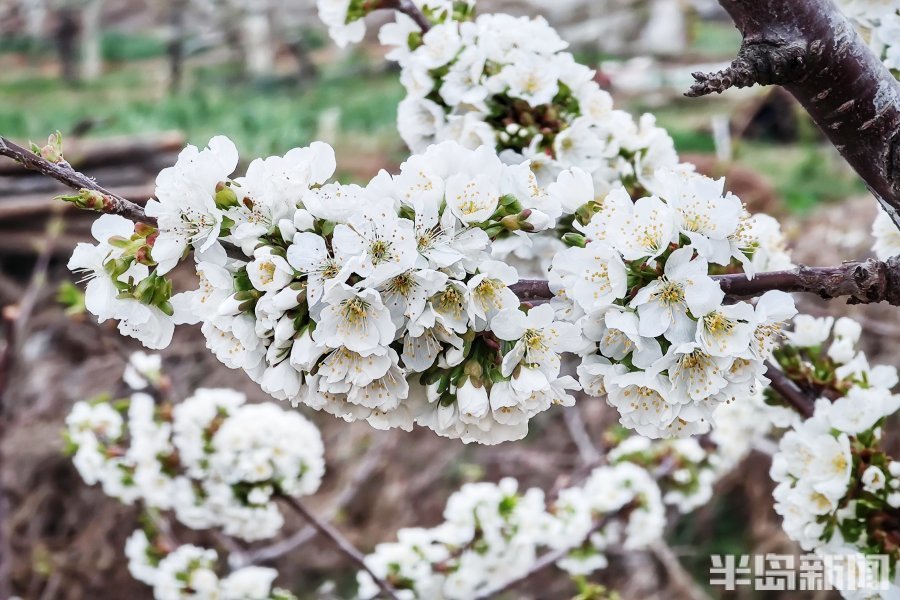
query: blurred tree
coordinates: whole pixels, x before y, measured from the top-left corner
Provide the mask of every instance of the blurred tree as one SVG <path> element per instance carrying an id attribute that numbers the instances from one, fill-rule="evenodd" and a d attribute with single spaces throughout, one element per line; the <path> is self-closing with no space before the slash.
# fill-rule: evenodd
<path id="1" fill-rule="evenodd" d="M 57 12 L 57 21 L 53 35 L 58 54 L 61 70 L 61 76 L 66 83 L 74 83 L 78 80 L 77 57 L 78 50 L 77 46 L 80 26 L 76 9 L 72 7 L 62 7 Z"/>
<path id="2" fill-rule="evenodd" d="M 98 79 L 102 73 L 103 68 L 102 51 L 102 12 L 106 0 L 87 0 L 82 9 L 81 46 L 81 75 L 84 80 L 91 81 Z"/>

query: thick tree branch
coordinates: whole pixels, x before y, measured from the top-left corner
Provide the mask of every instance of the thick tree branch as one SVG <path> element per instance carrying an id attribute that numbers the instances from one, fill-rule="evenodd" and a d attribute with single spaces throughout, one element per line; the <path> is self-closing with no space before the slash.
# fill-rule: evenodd
<path id="1" fill-rule="evenodd" d="M 96 192 L 102 195 L 102 206 L 96 207 L 102 212 L 121 215 L 132 220 L 154 224 L 155 220 L 145 215 L 142 207 L 105 189 L 92 179 L 74 169 L 66 162 L 54 163 L 18 145 L 4 137 L 0 136 L 0 156 L 7 156 L 29 169 L 54 179 L 75 190 L 88 190 Z"/>
<path id="2" fill-rule="evenodd" d="M 719 0 L 743 35 L 743 42 L 737 59 L 727 70 L 711 75 L 698 74 L 696 83 L 686 95 L 696 96 L 754 84 L 780 83 L 802 104 L 817 125 L 862 178 L 890 216 L 900 227 L 900 84 L 867 46 L 848 20 L 831 0 Z"/>
<path id="3" fill-rule="evenodd" d="M 776 392 L 801 415 L 806 419 L 811 417 L 814 411 L 815 399 L 811 397 L 807 394 L 776 365 L 770 361 L 766 361 L 767 370 L 765 375 L 770 381 L 769 387 Z"/>
<path id="4" fill-rule="evenodd" d="M 811 267 L 801 266 L 791 270 L 761 273 L 749 281 L 743 274 L 715 276 L 729 300 L 736 300 L 758 296 L 768 290 L 813 293 L 827 300 L 846 296 L 848 304 L 865 304 L 885 301 L 894 306 L 900 306 L 900 257 L 892 257 L 886 261 L 868 260 L 860 262 L 848 262 L 836 267 Z"/>
<path id="5" fill-rule="evenodd" d="M 696 81 L 685 95 L 689 97 L 697 97 L 715 93 L 721 93 L 731 87 L 742 88 L 756 85 L 786 84 L 796 79 L 802 73 L 803 61 L 808 49 L 802 44 L 775 45 L 767 42 L 749 43 L 745 42 L 741 46 L 737 58 L 725 69 L 715 73 L 707 74 L 696 72 L 691 74 Z"/>
<path id="6" fill-rule="evenodd" d="M 800 266 L 794 269 L 757 274 L 752 280 L 741 274 L 712 276 L 714 280 L 718 281 L 728 300 L 733 301 L 756 297 L 770 290 L 811 293 L 826 299 L 846 297 L 849 304 L 863 304 L 885 302 L 900 307 L 900 257 L 893 257 L 884 262 L 872 259 L 860 262 L 847 262 L 835 267 L 812 267 Z M 546 280 L 522 280 L 509 287 L 523 301 L 542 301 L 554 297 Z"/>

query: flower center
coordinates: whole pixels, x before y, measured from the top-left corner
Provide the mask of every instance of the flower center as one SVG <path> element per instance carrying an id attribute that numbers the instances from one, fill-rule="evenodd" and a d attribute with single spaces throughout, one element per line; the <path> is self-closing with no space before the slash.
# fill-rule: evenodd
<path id="1" fill-rule="evenodd" d="M 373 263 L 378 264 L 382 262 L 390 261 L 392 259 L 391 244 L 385 240 L 377 239 L 370 244 L 369 252 L 372 258 Z"/>
<path id="2" fill-rule="evenodd" d="M 354 324 L 365 319 L 367 316 L 367 312 L 369 305 L 367 302 L 358 297 L 354 297 L 345 301 L 342 308 L 342 315 L 348 323 Z"/>
<path id="3" fill-rule="evenodd" d="M 728 335 L 734 327 L 734 322 L 718 311 L 705 316 L 704 319 L 704 324 L 707 330 L 712 334 L 718 336 Z"/>

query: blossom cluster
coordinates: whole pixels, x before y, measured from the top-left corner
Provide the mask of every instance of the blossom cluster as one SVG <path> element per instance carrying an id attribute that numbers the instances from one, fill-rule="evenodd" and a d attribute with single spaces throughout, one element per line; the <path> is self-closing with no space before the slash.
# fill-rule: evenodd
<path id="1" fill-rule="evenodd" d="M 894 0 L 838 0 L 837 4 L 850 19 L 854 25 L 863 35 L 873 52 L 883 60 L 885 65 L 896 74 L 900 72 L 900 5 Z"/>
<path id="2" fill-rule="evenodd" d="M 397 589 L 400 598 L 468 598 L 486 595 L 527 572 L 549 552 L 561 553 L 556 566 L 576 577 L 605 568 L 609 549 L 642 549 L 658 540 L 663 534 L 667 506 L 687 514 L 707 502 L 712 497 L 714 483 L 731 470 L 772 430 L 773 420 L 782 420 L 780 408 L 768 405 L 760 392 L 752 398 L 722 406 L 717 415 L 717 426 L 701 438 L 652 440 L 640 436 L 608 432 L 612 445 L 606 455 L 606 465 L 594 469 L 582 483 L 562 490 L 547 502 L 541 489 L 520 490 L 517 482 L 509 477 L 497 483 L 468 483 L 448 498 L 441 525 L 431 528 L 403 528 L 398 533 L 396 542 L 379 544 L 366 559 L 368 567 Z M 373 598 L 380 591 L 367 573 L 359 572 L 360 598 Z"/>
<path id="3" fill-rule="evenodd" d="M 753 307 L 746 303 L 723 305 L 724 295 L 710 275 L 775 269 L 790 265 L 777 222 L 763 215 L 749 216 L 738 198 L 723 192 L 723 183 L 683 169 L 658 170 L 652 177 L 661 193 L 634 201 L 622 186 L 598 197 L 594 179 L 579 167 L 562 171 L 550 185 L 541 185 L 529 162 L 507 165 L 486 145 L 470 151 L 456 142 L 441 142 L 404 162 L 395 176 L 383 171 L 364 186 L 328 182 L 336 167 L 333 150 L 322 142 L 251 163 L 244 177 L 230 178 L 239 158 L 229 139 L 217 136 L 202 151 L 190 145 L 157 179 L 156 200 L 149 201 L 146 213 L 157 218 L 157 228 L 133 227 L 126 219 L 118 236 L 97 232 L 98 246 L 83 246 L 75 253 L 98 255 L 88 287 L 89 309 L 101 318 L 116 318 L 107 306 L 125 302 L 155 311 L 172 323 L 200 323 L 209 348 L 228 367 L 243 370 L 270 395 L 326 411 L 347 420 L 366 420 L 376 428 L 427 426 L 441 435 L 486 443 L 519 439 L 527 433 L 529 419 L 555 404 L 570 405 L 580 387 L 619 408 L 623 425 L 649 436 L 697 433 L 719 403 L 751 396 L 762 373 L 762 361 L 778 338 L 779 322 L 793 315 L 793 303 L 788 295 L 770 291 Z M 516 268 L 490 254 L 506 241 L 525 247 L 532 236 L 560 225 L 567 206 L 580 212 L 562 239 L 569 246 L 551 260 L 550 285 L 556 297 L 549 306 L 523 307 L 510 286 L 520 281 Z M 193 249 L 200 287 L 174 295 L 166 274 Z M 136 267 L 151 268 L 149 291 L 163 309 L 123 295 L 117 288 Z M 581 353 L 580 382 L 562 374 L 560 353 Z M 129 247 L 129 261 L 116 253 Z"/>
<path id="4" fill-rule="evenodd" d="M 406 161 L 395 176 L 382 171 L 365 186 L 326 183 L 336 168 L 332 148 L 319 143 L 251 163 L 245 177 L 229 178 L 237 160 L 232 142 L 215 137 L 203 151 L 190 146 L 157 180 L 157 199 L 147 206 L 159 223 L 150 251 L 159 271 L 166 272 L 193 246 L 200 288 L 171 296 L 175 323 L 201 323 L 208 347 L 226 366 L 242 369 L 270 395 L 324 410 L 347 420 L 366 420 L 377 428 L 427 426 L 444 436 L 491 443 L 524 437 L 529 418 L 555 404 L 571 404 L 575 380 L 561 375 L 558 353 L 577 339 L 572 324 L 557 322 L 551 309 L 534 309 L 527 317 L 518 313 L 519 301 L 509 286 L 519 281 L 516 269 L 489 257 L 491 240 L 547 230 L 561 214 L 563 199 L 573 190 L 566 171 L 550 186 L 540 187 L 527 164 L 506 166 L 489 147 L 468 150 L 453 141 L 435 145 Z M 246 259 L 225 256 L 223 242 L 239 248 Z M 495 320 L 501 331 L 492 336 Z"/>
<path id="5" fill-rule="evenodd" d="M 881 554 L 889 556 L 892 573 L 900 556 L 895 545 L 885 533 L 885 519 L 895 519 L 900 505 L 900 462 L 891 459 L 880 446 L 884 419 L 900 409 L 900 397 L 890 390 L 898 384 L 897 368 L 884 365 L 870 366 L 864 354 L 856 348 L 861 332 L 860 324 L 846 317 L 834 321 L 832 317 L 816 318 L 803 315 L 797 317 L 787 345 L 776 353 L 784 372 L 803 389 L 819 395 L 812 418 L 802 421 L 798 419 L 781 440 L 771 468 L 771 476 L 778 484 L 774 492 L 776 512 L 782 516 L 784 530 L 806 550 L 824 554 Z M 885 594 L 865 597 L 894 597 L 900 589 L 895 584 Z"/>
<path id="6" fill-rule="evenodd" d="M 724 405 L 716 413 L 716 426 L 700 437 L 651 440 L 639 435 L 632 435 L 619 441 L 606 453 L 609 464 L 633 463 L 653 474 L 662 494 L 663 502 L 684 514 L 689 513 L 706 504 L 712 498 L 714 484 L 723 476 L 731 471 L 755 446 L 771 432 L 778 409 L 765 404 L 763 393 L 758 392 L 754 396 Z"/>
<path id="7" fill-rule="evenodd" d="M 444 512 L 444 522 L 433 528 L 408 528 L 399 530 L 397 542 L 379 544 L 366 559 L 367 566 L 397 589 L 399 598 L 471 598 L 490 593 L 525 573 L 547 552 L 562 551 L 559 567 L 573 574 L 588 573 L 607 565 L 603 551 L 612 546 L 639 549 L 658 539 L 665 523 L 665 514 L 658 487 L 646 470 L 629 463 L 597 467 L 582 485 L 563 490 L 548 508 L 542 489 L 532 488 L 520 493 L 516 479 L 506 478 L 497 483 L 468 483 L 449 497 Z M 358 573 L 360 598 L 371 598 L 378 595 L 379 590 L 368 573 Z"/>
<path id="8" fill-rule="evenodd" d="M 746 302 L 725 303 L 725 295 L 711 274 L 742 273 L 751 278 L 757 270 L 769 270 L 790 264 L 777 222 L 767 217 L 749 215 L 738 198 L 722 191 L 724 182 L 682 170 L 657 171 L 660 193 L 633 201 L 621 187 L 609 193 L 582 230 L 583 236 L 553 258 L 549 279 L 557 313 L 582 331 L 584 342 L 578 376 L 584 390 L 594 396 L 606 396 L 608 403 L 619 411 L 621 424 L 648 437 L 688 435 L 704 430 L 718 405 L 752 397 L 764 373 L 763 362 L 780 338 L 781 323 L 796 313 L 791 296 L 775 290 L 764 293 L 754 306 Z"/>
<path id="9" fill-rule="evenodd" d="M 135 391 L 127 398 L 114 401 L 77 402 L 67 418 L 67 438 L 76 468 L 88 485 L 99 483 L 106 494 L 128 504 L 140 501 L 149 509 L 170 510 L 182 524 L 197 529 L 220 527 L 226 533 L 249 541 L 274 536 L 284 523 L 275 499 L 280 495 L 299 497 L 316 492 L 324 472 L 323 447 L 318 429 L 298 412 L 284 410 L 272 403 L 246 404 L 244 395 L 229 389 L 198 389 L 193 396 L 178 404 L 156 403 L 150 394 Z M 127 381 L 145 385 L 153 375 L 133 367 Z M 145 366 L 154 362 L 138 358 Z"/>
<path id="10" fill-rule="evenodd" d="M 679 165 L 673 142 L 667 132 L 656 125 L 652 115 L 644 115 L 637 123 L 628 112 L 613 109 L 612 97 L 596 84 L 594 71 L 576 61 L 556 31 L 542 18 L 514 17 L 503 14 L 485 14 L 473 19 L 469 10 L 464 19 L 446 19 L 421 35 L 415 22 L 399 13 L 396 22 L 383 26 L 378 39 L 391 50 L 387 56 L 401 65 L 401 81 L 408 94 L 398 107 L 398 130 L 413 152 L 439 141 L 454 140 L 468 147 L 494 146 L 506 162 L 514 164 L 528 161 L 541 184 L 555 180 L 561 171 L 576 167 L 591 175 L 600 197 L 620 182 L 632 191 L 651 189 L 655 169 Z M 574 214 L 579 207 L 566 205 L 565 214 Z"/>
<path id="11" fill-rule="evenodd" d="M 171 283 L 157 274 L 148 253 L 156 233 L 153 228 L 140 225 L 118 215 L 104 214 L 93 223 L 91 232 L 98 244 L 78 243 L 68 263 L 68 268 L 81 276 L 85 284 L 85 306 L 101 323 L 109 319 L 118 321 L 118 330 L 122 335 L 138 338 L 147 348 L 160 349 L 168 346 L 174 333 L 173 308 L 169 300 L 171 293 Z"/>
<path id="12" fill-rule="evenodd" d="M 216 551 L 188 544 L 171 548 L 161 536 L 153 536 L 152 542 L 145 531 L 138 529 L 128 538 L 125 549 L 129 571 L 134 578 L 152 587 L 155 600 L 219 599 L 224 600 L 296 600 L 295 596 L 286 590 L 271 587 L 278 574 L 274 569 L 254 566 L 245 567 L 232 572 L 221 578 L 216 572 L 218 557 Z"/>

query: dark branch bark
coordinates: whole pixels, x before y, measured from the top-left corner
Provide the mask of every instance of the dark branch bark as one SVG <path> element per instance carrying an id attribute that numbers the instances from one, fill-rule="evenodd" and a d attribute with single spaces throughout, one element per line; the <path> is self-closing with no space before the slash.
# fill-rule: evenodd
<path id="1" fill-rule="evenodd" d="M 549 282 L 545 280 L 522 280 L 509 286 L 512 291 L 516 294 L 519 299 L 523 301 L 540 300 L 548 300 L 553 298 L 553 294 L 549 286 Z"/>
<path id="2" fill-rule="evenodd" d="M 103 196 L 101 212 L 118 214 L 130 219 L 147 223 L 155 224 L 155 219 L 146 216 L 142 207 L 130 201 L 107 190 L 85 175 L 75 170 L 67 163 L 53 163 L 5 138 L 0 135 L 0 156 L 7 156 L 29 169 L 54 179 L 75 190 L 88 190 L 97 192 Z"/>
<path id="3" fill-rule="evenodd" d="M 710 75 L 700 75 L 688 95 L 694 96 L 723 91 L 729 87 L 775 83 L 783 85 L 804 107 L 817 125 L 862 178 L 896 224 L 900 223 L 900 84 L 872 52 L 831 0 L 719 0 L 743 35 L 743 43 L 737 60 L 725 71 Z"/>
<path id="4" fill-rule="evenodd" d="M 801 44 L 788 44 L 780 46 L 765 42 L 742 44 L 737 57 L 726 69 L 710 74 L 695 71 L 692 75 L 696 81 L 685 95 L 689 97 L 697 97 L 715 93 L 721 93 L 732 87 L 742 88 L 756 85 L 785 84 L 795 79 L 803 66 L 803 58 L 807 51 L 806 46 Z"/>
<path id="5" fill-rule="evenodd" d="M 894 306 L 900 306 L 900 257 L 894 257 L 884 262 L 871 259 L 861 262 L 848 262 L 836 267 L 811 267 L 801 266 L 791 270 L 757 274 L 751 281 L 743 275 L 726 275 L 714 277 L 719 283 L 727 298 L 734 300 L 755 297 L 769 290 L 812 293 L 826 299 L 846 297 L 849 304 L 865 304 L 885 301 Z"/>
<path id="6" fill-rule="evenodd" d="M 801 266 L 790 270 L 761 273 L 749 280 L 742 274 L 712 276 L 714 280 L 718 281 L 728 300 L 733 301 L 756 297 L 770 290 L 811 293 L 826 299 L 846 297 L 849 304 L 864 304 L 884 302 L 900 307 L 900 257 L 894 257 L 886 261 L 868 260 L 860 262 L 848 262 L 836 267 L 811 267 Z M 509 287 L 521 300 L 530 302 L 548 300 L 554 297 L 546 280 L 522 280 Z"/>
<path id="7" fill-rule="evenodd" d="M 806 419 L 811 417 L 814 411 L 815 399 L 806 394 L 801 388 L 774 364 L 770 361 L 765 362 L 767 367 L 766 376 L 770 381 L 769 387 L 780 395 L 793 408 Z"/>
<path id="8" fill-rule="evenodd" d="M 405 14 L 414 20 L 424 34 L 432 27 L 428 20 L 415 4 L 412 0 L 382 0 L 377 8 L 382 9 L 391 9 Z"/>

